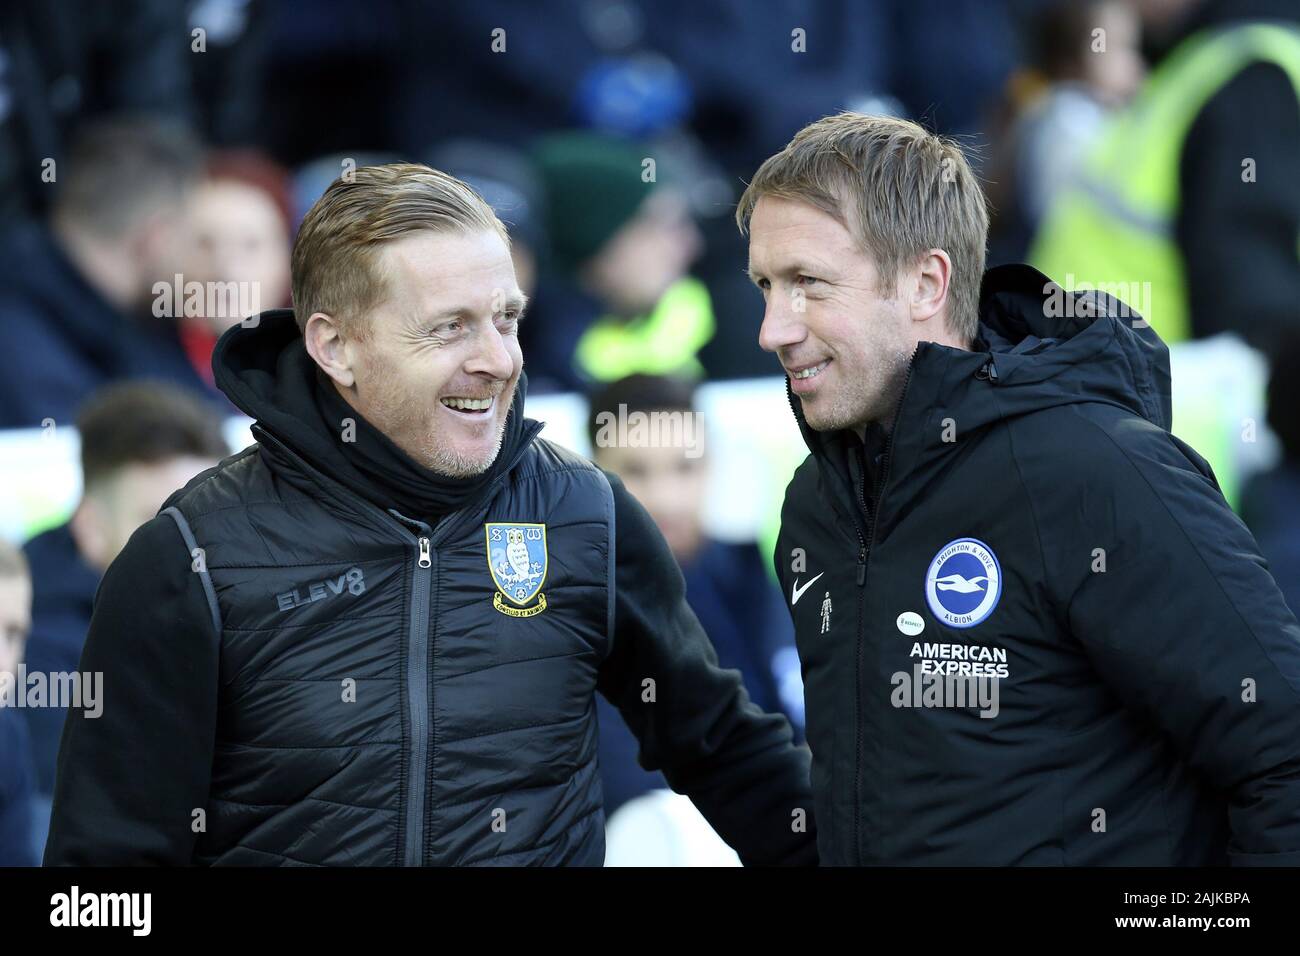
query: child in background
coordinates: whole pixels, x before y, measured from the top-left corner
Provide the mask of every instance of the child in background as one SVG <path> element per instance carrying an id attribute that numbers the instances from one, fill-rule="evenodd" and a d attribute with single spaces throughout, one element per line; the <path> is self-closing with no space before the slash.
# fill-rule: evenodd
<path id="1" fill-rule="evenodd" d="M 689 416 L 698 424 L 693 385 L 685 379 L 637 374 L 609 385 L 591 398 L 588 427 L 596 465 L 618 476 L 652 517 L 672 551 L 686 581 L 686 598 L 713 644 L 721 667 L 740 671 L 750 699 L 763 711 L 786 714 L 798 742 L 802 742 L 804 721 L 802 684 L 790 616 L 766 569 L 765 560 L 753 542 L 725 542 L 708 537 L 702 519 L 708 476 L 703 427 L 666 427 L 661 434 L 645 433 L 650 443 L 629 440 L 618 444 L 618 429 L 601 426 L 629 415 Z M 608 816 L 628 799 L 667 785 L 660 774 L 643 771 L 637 762 L 637 743 L 611 706 L 600 699 L 600 763 Z M 688 446 L 688 434 L 697 444 Z"/>

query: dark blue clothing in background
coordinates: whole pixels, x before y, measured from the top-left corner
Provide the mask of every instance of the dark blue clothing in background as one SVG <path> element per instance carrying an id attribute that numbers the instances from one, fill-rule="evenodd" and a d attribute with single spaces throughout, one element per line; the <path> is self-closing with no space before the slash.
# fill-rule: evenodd
<path id="1" fill-rule="evenodd" d="M 30 746 L 26 726 L 16 710 L 8 707 L 0 707 L 0 867 L 40 865 L 33 850 L 31 833 L 34 792 L 34 772 L 32 767 Z"/>
<path id="2" fill-rule="evenodd" d="M 1300 616 L 1300 462 L 1284 462 L 1277 467 L 1252 479 L 1244 490 L 1241 510 L 1243 519 L 1254 535 L 1271 573 L 1293 614 Z"/>
<path id="3" fill-rule="evenodd" d="M 0 428 L 38 428 L 47 417 L 62 425 L 72 424 L 78 406 L 101 386 L 125 378 L 151 378 L 175 383 L 227 410 L 224 400 L 204 383 L 189 361 L 177 335 L 174 320 L 145 317 L 136 322 L 123 315 L 86 282 L 46 227 L 26 224 L 0 237 L 0 329 L 4 330 L 6 347 L 0 350 Z"/>
<path id="4" fill-rule="evenodd" d="M 68 673 L 77 671 L 90 622 L 94 597 L 101 576 L 84 561 L 78 551 L 69 525 L 65 524 L 33 537 L 24 546 L 33 582 L 32 628 L 26 647 L 25 658 L 28 671 Z M 55 770 L 66 709 L 57 707 L 23 709 L 30 734 L 38 792 L 48 797 L 53 791 Z"/>
<path id="5" fill-rule="evenodd" d="M 687 600 L 717 652 L 721 668 L 740 670 L 748 696 L 765 712 L 784 713 L 791 722 L 797 744 L 804 741 L 802 689 L 791 621 L 781 596 L 768 575 L 760 553 L 753 543 L 733 544 L 707 539 L 695 557 L 681 568 L 687 585 Z M 600 768 L 607 817 L 626 801 L 652 790 L 669 787 L 660 773 L 645 772 L 637 761 L 637 741 L 614 708 L 600 698 L 598 702 Z"/>

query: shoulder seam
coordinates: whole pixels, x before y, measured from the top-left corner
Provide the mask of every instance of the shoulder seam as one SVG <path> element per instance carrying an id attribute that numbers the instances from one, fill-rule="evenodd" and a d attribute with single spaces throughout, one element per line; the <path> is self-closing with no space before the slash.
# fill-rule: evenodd
<path id="1" fill-rule="evenodd" d="M 222 622 L 219 608 L 210 575 L 204 562 L 202 568 L 198 571 L 209 608 L 216 635 L 220 637 L 222 630 Z M 162 513 L 168 515 L 175 523 L 182 537 L 188 552 L 191 557 L 198 548 L 195 538 L 187 521 L 178 508 L 172 506 L 165 509 Z"/>
<path id="2" fill-rule="evenodd" d="M 612 651 L 615 634 L 616 604 L 616 521 L 617 507 L 611 482 L 603 470 L 593 465 L 594 469 L 601 479 L 607 510 L 607 654 Z"/>

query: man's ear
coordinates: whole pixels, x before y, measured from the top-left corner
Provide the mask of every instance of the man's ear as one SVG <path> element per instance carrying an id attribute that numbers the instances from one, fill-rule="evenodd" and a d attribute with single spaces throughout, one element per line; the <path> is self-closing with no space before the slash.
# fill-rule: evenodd
<path id="1" fill-rule="evenodd" d="M 351 352 L 338 320 L 322 312 L 316 312 L 310 316 L 304 329 L 304 343 L 308 353 L 321 369 L 342 388 L 351 388 L 355 381 Z"/>
<path id="2" fill-rule="evenodd" d="M 946 306 L 952 270 L 951 259 L 945 251 L 936 248 L 929 250 L 921 256 L 916 266 L 915 279 L 910 305 L 911 317 L 914 322 L 923 322 L 942 314 Z"/>

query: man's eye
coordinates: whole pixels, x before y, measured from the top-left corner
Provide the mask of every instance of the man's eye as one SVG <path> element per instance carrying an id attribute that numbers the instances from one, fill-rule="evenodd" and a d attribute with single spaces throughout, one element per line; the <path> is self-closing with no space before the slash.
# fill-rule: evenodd
<path id="1" fill-rule="evenodd" d="M 815 277 L 804 275 L 798 275 L 798 282 L 802 285 L 808 286 L 820 282 L 821 280 Z"/>
<path id="2" fill-rule="evenodd" d="M 444 335 L 453 334 L 461 329 L 462 324 L 458 319 L 441 324 L 435 328 L 434 333 L 438 335 Z"/>

